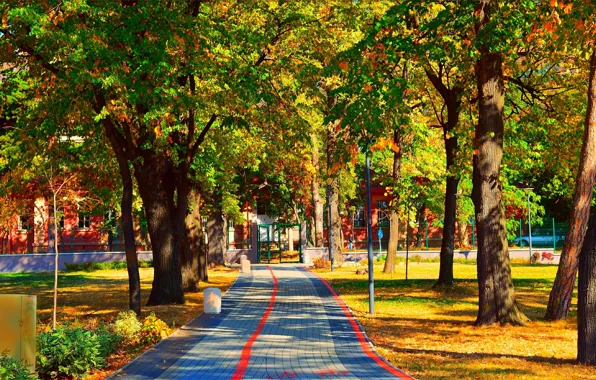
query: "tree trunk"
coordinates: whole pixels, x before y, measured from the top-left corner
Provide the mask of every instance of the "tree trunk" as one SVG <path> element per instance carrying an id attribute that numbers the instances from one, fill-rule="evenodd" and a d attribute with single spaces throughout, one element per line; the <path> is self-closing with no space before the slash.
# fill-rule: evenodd
<path id="1" fill-rule="evenodd" d="M 324 205 L 320 195 L 319 184 L 319 172 L 320 174 L 319 155 L 318 140 L 316 135 L 314 132 L 311 136 L 312 144 L 312 162 L 315 172 L 312 178 L 311 192 L 314 211 L 314 237 L 313 242 L 316 247 L 324 247 L 323 225 Z"/>
<path id="2" fill-rule="evenodd" d="M 578 353 L 577 360 L 582 364 L 596 365 L 596 217 L 591 217 L 588 229 L 585 236 L 585 243 L 582 248 L 579 257 L 578 307 Z"/>
<path id="3" fill-rule="evenodd" d="M 453 264 L 455 233 L 456 211 L 456 206 L 457 200 L 456 195 L 459 179 L 452 173 L 458 149 L 458 141 L 457 136 L 453 133 L 459 122 L 462 89 L 457 86 L 450 88 L 443 83 L 443 79 L 436 75 L 433 71 L 427 70 L 426 72 L 427 76 L 435 88 L 441 95 L 447 110 L 447 122 L 443 124 L 443 136 L 446 154 L 446 171 L 448 175 L 446 182 L 446 188 L 444 204 L 444 223 L 440 255 L 440 271 L 438 280 L 434 286 L 443 285 L 451 286 L 453 283 Z"/>
<path id="4" fill-rule="evenodd" d="M 398 125 L 394 130 L 393 141 L 397 147 L 397 151 L 393 151 L 392 184 L 392 199 L 389 208 L 390 230 L 387 251 L 387 255 L 383 270 L 384 273 L 394 273 L 395 269 L 399 237 L 399 208 L 400 198 L 397 190 L 397 186 L 401 176 L 401 168 L 403 152 L 402 151 L 402 139 L 400 127 Z"/>
<path id="5" fill-rule="evenodd" d="M 459 248 L 466 248 L 470 246 L 470 242 L 469 238 L 468 229 L 469 224 L 464 220 L 459 220 L 457 226 L 458 232 L 458 236 Z"/>
<path id="6" fill-rule="evenodd" d="M 125 248 L 125 252 L 129 282 L 129 308 L 134 311 L 139 316 L 141 312 L 141 291 L 139 270 L 134 231 L 133 218 L 133 184 L 130 170 L 128 163 L 122 152 L 115 151 L 123 184 L 123 192 L 121 202 L 121 212 L 122 230 L 124 238 Z"/>
<path id="7" fill-rule="evenodd" d="M 184 238 L 188 241 L 183 246 L 181 259 L 182 277 L 182 287 L 184 292 L 197 292 L 199 288 L 200 274 L 200 258 L 202 233 L 200 223 L 200 195 L 196 192 L 192 192 L 192 211 L 186 215 L 185 221 L 186 231 Z"/>
<path id="8" fill-rule="evenodd" d="M 443 233 L 440 256 L 440 270 L 438 279 L 434 286 L 443 285 L 452 286 L 454 278 L 453 269 L 454 252 L 455 230 L 456 208 L 456 193 L 459 180 L 454 176 L 448 176 L 446 182 L 445 205 Z"/>
<path id="9" fill-rule="evenodd" d="M 581 153 L 569 226 L 569 230 L 566 236 L 555 281 L 550 295 L 545 318 L 551 320 L 566 319 L 570 306 L 578 265 L 578 253 L 581 249 L 583 242 L 589 215 L 596 174 L 596 48 L 592 54 L 590 64 L 590 77 L 588 93 L 588 106 L 585 121 L 584 139 Z"/>
<path id="10" fill-rule="evenodd" d="M 492 53 L 484 46 L 476 65 L 476 75 L 479 98 L 479 117 L 475 135 L 475 151 L 473 173 L 473 196 L 478 232 L 478 256 L 477 263 L 479 294 L 479 305 L 476 325 L 489 325 L 494 323 L 523 325 L 525 317 L 518 307 L 515 299 L 506 234 L 506 224 L 502 202 L 502 185 L 500 181 L 500 170 L 503 152 L 503 134 L 504 130 L 503 111 L 505 95 L 502 68 L 502 57 L 500 53 Z M 490 7 L 488 0 L 482 0 L 484 7 L 484 16 L 480 28 L 489 21 Z"/>
<path id="11" fill-rule="evenodd" d="M 207 226 L 206 224 L 208 239 L 208 264 L 213 263 L 219 265 L 224 265 L 224 256 L 226 253 L 226 226 L 221 207 L 221 196 L 216 196 L 214 202 L 214 211 L 209 216 L 207 220 Z"/>
<path id="12" fill-rule="evenodd" d="M 152 245 L 154 265 L 154 277 L 151 291 L 147 305 L 178 304 L 184 303 L 184 297 L 182 289 L 182 279 L 180 261 L 181 237 L 184 232 L 184 218 L 181 224 L 174 205 L 171 192 L 166 186 L 170 184 L 173 177 L 170 166 L 165 158 L 147 152 L 142 163 L 135 161 L 135 172 L 147 219 L 149 233 Z M 187 194 L 182 193 L 177 195 L 179 204 L 187 199 Z"/>
<path id="13" fill-rule="evenodd" d="M 330 226 L 332 234 L 332 239 L 331 243 L 336 264 L 341 264 L 343 260 L 341 238 L 341 219 L 339 213 L 339 176 L 338 167 L 335 165 L 337 149 L 337 134 L 336 129 L 339 124 L 339 121 L 328 123 L 327 136 L 327 173 L 329 178 L 330 188 L 329 197 L 328 201 L 331 209 L 331 215 Z"/>

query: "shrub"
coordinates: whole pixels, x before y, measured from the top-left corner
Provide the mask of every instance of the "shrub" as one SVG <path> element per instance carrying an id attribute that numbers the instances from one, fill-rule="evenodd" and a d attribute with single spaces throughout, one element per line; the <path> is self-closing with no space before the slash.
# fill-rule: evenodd
<path id="1" fill-rule="evenodd" d="M 101 354 L 102 350 L 102 346 L 97 334 L 91 331 L 80 328 L 59 327 L 51 332 L 43 332 L 38 335 L 37 343 L 38 347 L 37 358 L 37 369 L 39 373 L 46 377 L 56 378 L 57 376 L 80 378 L 87 374 L 91 369 L 100 368 L 106 363 Z"/>
<path id="2" fill-rule="evenodd" d="M 143 327 L 142 323 L 138 320 L 134 311 L 130 310 L 128 311 L 120 312 L 118 315 L 116 320 L 113 325 L 113 331 L 127 341 L 131 343 L 138 343 L 140 340 L 140 334 Z"/>
<path id="3" fill-rule="evenodd" d="M 312 263 L 314 268 L 319 269 L 329 269 L 331 268 L 331 264 L 329 260 L 327 260 L 322 257 L 318 257 L 314 259 L 313 258 Z"/>
<path id="4" fill-rule="evenodd" d="M 154 344 L 160 341 L 164 338 L 171 334 L 171 330 L 167 324 L 163 321 L 155 316 L 155 315 L 152 311 L 149 316 L 144 319 L 141 331 L 141 342 L 144 344 Z"/>
<path id="5" fill-rule="evenodd" d="M 23 362 L 10 357 L 4 354 L 0 354 L 0 379 L 7 380 L 32 380 L 37 378 L 34 375 L 30 374 L 28 369 Z"/>
<path id="6" fill-rule="evenodd" d="M 74 263 L 65 263 L 66 271 L 83 271 L 90 272 L 100 270 L 119 270 L 127 268 L 127 263 L 124 261 L 117 261 L 113 262 L 96 262 Z M 153 260 L 146 261 L 140 260 L 138 263 L 139 268 L 147 268 L 153 266 Z"/>
<path id="7" fill-rule="evenodd" d="M 105 358 L 116 351 L 123 338 L 120 334 L 112 332 L 106 325 L 100 324 L 94 331 L 98 338 L 100 345 L 100 355 Z"/>
<path id="8" fill-rule="evenodd" d="M 419 255 L 417 254 L 412 256 L 408 259 L 412 262 L 418 263 L 422 262 L 423 258 Z"/>

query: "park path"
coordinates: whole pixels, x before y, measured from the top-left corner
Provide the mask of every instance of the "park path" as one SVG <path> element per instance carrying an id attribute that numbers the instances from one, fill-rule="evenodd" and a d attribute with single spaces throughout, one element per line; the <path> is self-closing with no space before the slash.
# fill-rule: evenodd
<path id="1" fill-rule="evenodd" d="M 253 265 L 251 274 L 240 274 L 236 282 L 222 298 L 222 314 L 216 315 L 203 314 L 116 373 L 112 378 L 140 379 L 314 379 L 410 379 L 411 377 L 391 366 L 376 353 L 349 310 L 325 280 L 301 266 L 279 265 Z"/>

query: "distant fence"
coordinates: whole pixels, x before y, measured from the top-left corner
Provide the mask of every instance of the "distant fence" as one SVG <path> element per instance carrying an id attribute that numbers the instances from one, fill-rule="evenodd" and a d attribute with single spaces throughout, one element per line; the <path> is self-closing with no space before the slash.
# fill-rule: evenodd
<path id="1" fill-rule="evenodd" d="M 45 271 L 50 271 L 54 270 L 55 254 L 51 253 L 49 254 L 6 254 L 0 255 L 0 273 L 30 272 Z M 65 263 L 105 262 L 126 261 L 125 252 L 80 252 L 74 253 L 70 253 L 60 253 L 58 257 L 59 259 L 59 269 L 66 269 Z M 151 251 L 141 251 L 136 253 L 139 260 L 153 260 L 153 255 Z"/>

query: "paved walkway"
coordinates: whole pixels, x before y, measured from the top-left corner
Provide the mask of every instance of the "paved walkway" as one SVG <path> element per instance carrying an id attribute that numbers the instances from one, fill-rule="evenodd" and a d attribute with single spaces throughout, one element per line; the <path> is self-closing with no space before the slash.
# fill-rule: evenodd
<path id="1" fill-rule="evenodd" d="M 410 379 L 409 376 L 394 368 L 377 355 L 348 309 L 327 282 L 302 267 L 275 265 L 254 265 L 251 274 L 240 274 L 236 282 L 223 298 L 221 314 L 216 316 L 203 314 L 114 375 L 113 378 L 140 379 L 285 379 Z"/>

